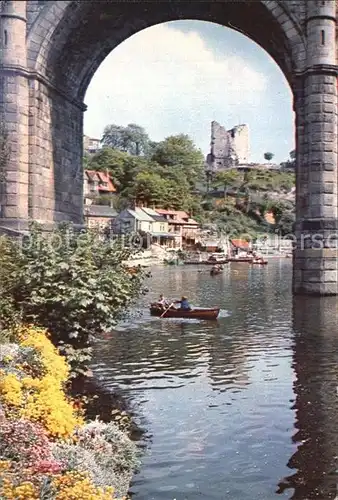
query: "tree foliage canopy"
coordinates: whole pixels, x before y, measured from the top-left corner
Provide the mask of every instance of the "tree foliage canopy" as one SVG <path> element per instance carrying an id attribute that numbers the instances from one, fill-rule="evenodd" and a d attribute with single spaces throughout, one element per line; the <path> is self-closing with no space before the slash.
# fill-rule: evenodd
<path id="1" fill-rule="evenodd" d="M 115 125 L 106 127 L 103 137 L 104 147 L 90 158 L 86 157 L 85 167 L 89 169 L 108 171 L 119 193 L 119 203 L 121 207 L 135 202 L 165 208 L 189 210 L 196 205 L 193 192 L 196 184 L 203 176 L 203 155 L 188 136 L 183 134 L 168 137 L 164 140 L 157 143 L 150 140 L 142 127 L 132 124 L 125 128 Z M 136 149 L 136 144 L 142 145 L 141 151 Z M 140 157 L 140 151 L 145 154 Z"/>
<path id="2" fill-rule="evenodd" d="M 149 147 L 149 138 L 144 128 L 136 124 L 131 123 L 125 127 L 113 124 L 106 126 L 103 133 L 102 142 L 105 145 L 124 152 L 127 152 L 132 155 L 139 156 L 147 154 Z"/>
<path id="3" fill-rule="evenodd" d="M 274 154 L 270 152 L 266 152 L 265 154 L 264 152 L 264 157 L 267 161 L 271 161 L 274 156 Z"/>
<path id="4" fill-rule="evenodd" d="M 195 145 L 188 135 L 180 134 L 181 135 L 171 136 L 160 142 L 154 150 L 151 159 L 160 165 L 170 168 L 180 168 L 190 183 L 193 184 L 202 177 L 203 172 L 204 158 L 202 153 Z"/>

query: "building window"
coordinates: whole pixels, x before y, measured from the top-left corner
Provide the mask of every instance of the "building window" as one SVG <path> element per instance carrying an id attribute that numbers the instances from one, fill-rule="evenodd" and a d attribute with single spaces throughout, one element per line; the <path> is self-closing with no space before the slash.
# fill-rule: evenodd
<path id="1" fill-rule="evenodd" d="M 7 46 L 8 42 L 8 35 L 7 30 L 4 30 L 4 45 Z"/>
<path id="2" fill-rule="evenodd" d="M 321 30 L 321 44 L 324 45 L 325 45 L 325 31 L 323 30 Z"/>
<path id="3" fill-rule="evenodd" d="M 160 227 L 160 231 L 164 231 L 164 224 L 161 224 Z"/>

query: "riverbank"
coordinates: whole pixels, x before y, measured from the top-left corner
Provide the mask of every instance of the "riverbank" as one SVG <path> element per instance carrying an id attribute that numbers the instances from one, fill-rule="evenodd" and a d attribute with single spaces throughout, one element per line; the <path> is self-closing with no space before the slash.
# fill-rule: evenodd
<path id="1" fill-rule="evenodd" d="M 137 449 L 128 434 L 128 419 L 121 420 L 122 426 L 109 420 L 108 414 L 95 418 L 92 398 L 79 391 L 77 397 L 72 397 L 66 392 L 67 382 L 69 386 L 70 367 L 50 341 L 46 330 L 38 328 L 21 326 L 11 341 L 0 345 L 0 498 L 29 500 L 41 498 L 48 500 L 64 500 L 72 498 L 107 500 L 125 498 L 134 471 L 138 464 Z M 90 413 L 93 420 L 87 419 Z"/>

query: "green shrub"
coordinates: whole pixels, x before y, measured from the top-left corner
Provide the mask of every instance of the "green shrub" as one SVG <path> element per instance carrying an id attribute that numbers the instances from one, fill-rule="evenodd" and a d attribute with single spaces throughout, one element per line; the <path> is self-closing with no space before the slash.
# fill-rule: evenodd
<path id="1" fill-rule="evenodd" d="M 125 313 L 127 306 L 141 293 L 144 274 L 141 269 L 132 275 L 122 263 L 132 254 L 131 250 L 122 248 L 118 241 L 103 241 L 96 232 L 74 233 L 70 226 L 64 225 L 46 237 L 38 225 L 32 224 L 29 238 L 21 244 L 3 237 L 0 244 L 0 268 L 4 279 L 0 287 L 0 314 L 8 329 L 20 320 L 24 322 L 46 327 L 50 333 L 54 344 L 63 348 L 63 354 L 70 354 L 69 359 L 82 373 L 89 358 L 91 340 L 102 332 L 110 330 Z M 81 352 L 77 349 L 86 349 Z"/>

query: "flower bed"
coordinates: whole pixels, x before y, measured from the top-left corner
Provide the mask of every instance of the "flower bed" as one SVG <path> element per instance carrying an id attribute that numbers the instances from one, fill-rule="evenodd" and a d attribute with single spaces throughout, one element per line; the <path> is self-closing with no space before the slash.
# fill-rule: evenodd
<path id="1" fill-rule="evenodd" d="M 0 345 L 0 498 L 30 500 L 44 498 L 44 500 L 101 500 L 120 498 L 127 493 L 132 474 L 137 465 L 137 456 L 136 447 L 125 433 L 114 423 L 104 423 L 99 421 L 85 422 L 84 411 L 81 404 L 66 395 L 65 386 L 69 376 L 69 366 L 50 341 L 46 330 L 33 327 L 20 327 L 16 334 L 15 343 Z"/>

